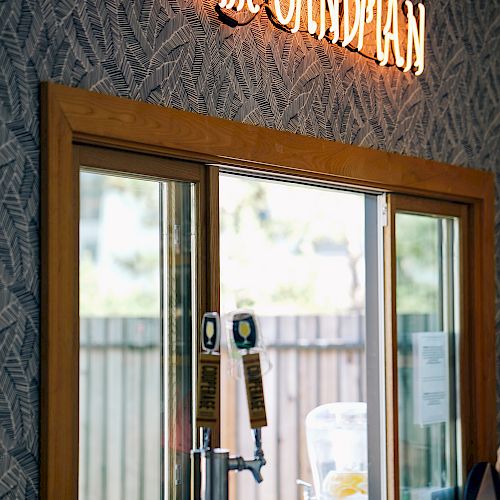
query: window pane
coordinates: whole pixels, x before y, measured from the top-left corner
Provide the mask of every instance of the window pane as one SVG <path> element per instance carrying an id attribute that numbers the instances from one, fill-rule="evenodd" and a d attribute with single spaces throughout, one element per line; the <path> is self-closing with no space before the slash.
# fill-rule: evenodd
<path id="1" fill-rule="evenodd" d="M 263 445 L 268 464 L 261 470 L 265 481 L 257 486 L 249 473 L 232 474 L 237 500 L 258 499 L 274 500 L 303 498 L 295 482 L 298 478 L 313 483 L 306 431 L 306 416 L 317 406 L 338 402 L 355 403 L 348 408 L 337 406 L 337 424 L 329 430 L 320 430 L 322 417 L 328 416 L 328 409 L 310 419 L 309 446 L 315 448 L 314 463 L 317 467 L 316 484 L 322 499 L 333 498 L 340 491 L 354 491 L 358 498 L 367 498 L 367 459 L 365 341 L 365 315 L 364 196 L 316 187 L 222 174 L 220 182 L 221 238 L 221 312 L 226 313 L 236 308 L 252 308 L 259 316 L 272 367 L 263 378 L 269 426 L 263 430 Z M 252 439 L 249 428 L 243 383 L 223 377 L 223 440 L 223 445 L 238 453 L 252 456 Z M 348 454 L 342 452 L 344 444 L 353 437 L 353 428 L 357 437 Z"/>
<path id="2" fill-rule="evenodd" d="M 160 498 L 161 480 L 161 371 L 160 258 L 160 184 L 156 182 L 83 172 L 80 176 L 81 191 L 80 250 L 80 458 L 79 487 L 81 500 Z"/>
<path id="3" fill-rule="evenodd" d="M 193 186 L 188 183 L 145 180 L 81 171 L 80 178 L 80 437 L 79 492 L 80 500 L 141 500 L 188 497 L 192 410 L 191 397 L 192 306 L 194 295 L 191 284 L 194 262 Z"/>
<path id="4" fill-rule="evenodd" d="M 399 426 L 400 488 L 401 500 L 414 499 L 431 500 L 433 493 L 439 492 L 447 496 L 439 498 L 454 498 L 457 494 L 457 413 L 455 357 L 459 323 L 457 302 L 458 290 L 458 225 L 455 219 L 401 213 L 396 215 L 397 314 Z"/>

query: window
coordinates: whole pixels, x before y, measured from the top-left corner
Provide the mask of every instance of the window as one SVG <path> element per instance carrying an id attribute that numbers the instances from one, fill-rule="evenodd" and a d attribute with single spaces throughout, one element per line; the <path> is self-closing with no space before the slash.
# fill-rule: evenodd
<path id="1" fill-rule="evenodd" d="M 194 439 L 192 373 L 197 358 L 193 342 L 198 314 L 198 216 L 200 184 L 199 167 L 181 162 L 170 164 L 171 176 L 175 177 L 175 169 L 184 168 L 191 180 L 168 180 L 154 177 L 155 159 L 144 155 L 120 154 L 98 148 L 75 147 L 80 173 L 80 252 L 79 261 L 80 287 L 79 499 L 116 499 L 189 498 L 189 454 Z M 118 168 L 125 163 L 150 172 L 150 176 L 124 175 Z M 92 206 L 98 206 L 97 215 L 90 220 L 86 216 Z M 94 255 L 85 251 L 89 242 L 96 250 Z"/>
<path id="2" fill-rule="evenodd" d="M 307 395 L 291 405 L 282 389 L 264 442 L 271 458 L 290 421 L 299 425 L 306 412 L 322 402 L 346 398 L 367 404 L 368 487 L 382 498 L 428 498 L 435 489 L 454 497 L 472 463 L 494 457 L 495 400 L 493 270 L 493 181 L 484 173 L 302 137 L 217 120 L 51 85 L 44 86 L 43 282 L 42 497 L 77 498 L 80 483 L 80 498 L 187 498 L 189 470 L 188 451 L 198 438 L 192 419 L 199 318 L 204 311 L 246 305 L 255 306 L 269 326 L 269 352 L 275 363 L 296 376 L 287 389 L 302 390 Z M 263 473 L 280 479 L 283 490 L 290 487 L 290 477 L 308 474 L 303 430 L 286 477 L 272 470 L 281 462 L 277 458 Z M 237 268 L 264 265 L 273 287 L 260 287 L 258 273 L 240 274 L 247 284 L 240 288 L 231 274 L 232 260 Z M 345 271 L 349 292 L 341 290 L 324 297 L 325 284 L 315 290 L 301 266 L 317 274 L 313 283 L 327 283 Z M 332 225 L 335 218 L 320 223 L 313 212 L 342 197 L 338 220 L 352 219 L 352 224 Z M 326 325 L 333 313 L 339 316 L 357 312 L 338 352 L 338 329 Z M 239 249 L 250 240 L 244 225 L 270 229 L 258 243 L 266 255 Z M 292 207 L 286 211 L 278 200 L 308 196 L 311 218 Z M 220 437 L 234 447 L 239 430 L 230 435 L 226 424 Z M 245 196 L 260 202 L 265 194 L 267 203 L 253 203 L 252 214 L 245 213 Z M 223 415 L 239 406 L 223 396 Z M 296 413 L 286 422 L 278 420 L 275 412 Z M 315 374 L 305 386 L 299 375 L 312 370 Z M 265 134 L 266 148 L 255 149 L 261 134 Z M 101 222 L 112 212 L 113 220 L 104 231 Z M 341 366 L 334 386 L 321 383 L 337 374 Z M 134 460 L 123 452 L 133 449 L 139 454 Z M 290 314 L 300 310 L 300 320 Z M 277 388 L 284 382 L 271 379 Z"/>
<path id="3" fill-rule="evenodd" d="M 393 240 L 394 252 L 388 266 L 395 275 L 396 292 L 386 299 L 391 305 L 396 321 L 391 324 L 392 359 L 394 370 L 390 375 L 395 387 L 393 394 L 395 402 L 392 412 L 395 447 L 392 451 L 399 470 L 393 471 L 398 477 L 394 484 L 399 486 L 399 499 L 409 499 L 416 495 L 427 496 L 438 494 L 451 498 L 458 496 L 464 480 L 463 461 L 461 452 L 462 412 L 460 405 L 460 394 L 465 395 L 466 384 L 460 347 L 463 343 L 465 326 L 463 311 L 465 300 L 463 278 L 464 274 L 464 234 L 467 230 L 466 209 L 464 205 L 391 196 L 391 215 L 386 237 Z"/>
<path id="4" fill-rule="evenodd" d="M 220 197 L 221 315 L 239 308 L 252 308 L 258 315 L 272 368 L 263 378 L 269 416 L 263 435 L 267 463 L 262 472 L 265 480 L 258 485 L 249 474 L 236 474 L 233 479 L 233 499 L 249 498 L 273 500 L 303 497 L 296 483 L 297 478 L 313 484 L 313 472 L 309 455 L 306 417 L 315 407 L 336 402 L 356 403 L 366 415 L 367 383 L 370 377 L 366 368 L 366 323 L 374 319 L 366 316 L 365 247 L 377 245 L 377 231 L 370 235 L 372 242 L 365 241 L 365 212 L 371 208 L 377 211 L 376 196 L 344 191 L 322 185 L 309 185 L 232 174 L 220 173 Z M 223 376 L 221 391 L 226 400 L 225 412 L 222 416 L 222 444 L 248 456 L 253 453 L 243 383 Z M 364 451 L 356 467 L 364 478 L 365 489 L 368 482 L 368 429 L 379 436 L 377 426 L 365 425 L 360 437 Z M 325 459 L 315 467 L 318 484 L 328 483 Z M 380 497 L 380 480 L 369 484 L 373 496 Z M 374 447 L 372 457 L 379 465 L 380 459 Z M 377 364 L 373 368 L 377 379 Z"/>

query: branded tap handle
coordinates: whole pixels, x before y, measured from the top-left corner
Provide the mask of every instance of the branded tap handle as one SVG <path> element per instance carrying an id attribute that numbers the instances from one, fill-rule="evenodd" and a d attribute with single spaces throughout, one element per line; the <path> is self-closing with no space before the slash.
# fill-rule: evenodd
<path id="1" fill-rule="evenodd" d="M 202 351 L 198 357 L 198 366 L 197 370 L 198 380 L 196 414 L 196 422 L 198 427 L 203 429 L 203 448 L 207 449 L 211 448 L 211 431 L 218 429 L 220 420 L 220 357 L 217 352 L 219 348 L 220 340 L 220 321 L 218 313 L 214 312 L 209 312 L 204 314 L 201 325 L 201 345 Z"/>
<path id="2" fill-rule="evenodd" d="M 250 423 L 250 427 L 255 430 L 267 426 L 266 410 L 259 352 L 252 354 L 247 354 L 243 356 L 243 366 L 247 396 Z M 260 440 L 260 433 L 255 435 L 257 445 Z"/>
<path id="3" fill-rule="evenodd" d="M 202 349 L 206 352 L 211 354 L 215 351 L 218 351 L 220 343 L 220 336 L 221 332 L 220 323 L 220 318 L 218 312 L 208 312 L 203 315 L 201 330 L 201 335 Z"/>
<path id="4" fill-rule="evenodd" d="M 265 427 L 267 423 L 262 377 L 261 354 L 267 359 L 258 320 L 253 312 L 245 310 L 239 310 L 231 313 L 227 316 L 226 324 L 228 337 L 228 345 L 230 349 L 230 358 L 234 359 L 239 366 L 238 371 L 242 369 L 245 381 L 250 422 L 250 427 L 254 429 Z"/>

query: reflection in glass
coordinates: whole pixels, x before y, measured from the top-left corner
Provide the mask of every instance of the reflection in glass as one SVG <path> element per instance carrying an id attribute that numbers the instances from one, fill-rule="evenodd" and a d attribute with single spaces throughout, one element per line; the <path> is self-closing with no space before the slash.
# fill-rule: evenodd
<path id="1" fill-rule="evenodd" d="M 183 500 L 190 497 L 190 451 L 193 446 L 192 377 L 194 350 L 198 349 L 192 343 L 198 323 L 196 315 L 197 304 L 195 275 L 196 251 L 195 189 L 193 184 L 179 182 L 164 183 L 162 198 L 164 218 L 163 222 L 164 248 L 163 256 L 164 262 L 163 282 L 164 286 L 163 309 L 165 333 L 164 368 L 165 401 L 163 405 L 167 413 L 165 421 L 167 432 L 168 451 L 166 459 L 166 472 L 165 499 Z"/>
<path id="2" fill-rule="evenodd" d="M 400 495 L 402 500 L 413 499 L 431 500 L 433 493 L 445 495 L 439 498 L 458 498 L 457 441 L 457 409 L 455 357 L 459 326 L 458 295 L 458 225 L 456 219 L 401 213 L 396 213 L 397 312 L 398 318 L 397 344 L 398 348 L 399 447 L 400 472 Z"/>
<path id="3" fill-rule="evenodd" d="M 143 500 L 167 498 L 187 498 L 188 457 L 191 446 L 191 327 L 192 289 L 192 186 L 187 183 L 162 182 L 81 171 L 80 178 L 80 417 L 79 499 L 84 500 Z M 170 480 L 177 474 L 178 484 Z"/>
<path id="4" fill-rule="evenodd" d="M 220 175 L 220 192 L 221 312 L 226 313 L 238 308 L 251 308 L 258 314 L 272 368 L 263 378 L 269 426 L 263 430 L 263 441 L 267 464 L 262 470 L 264 481 L 257 487 L 250 474 L 231 475 L 233 498 L 241 500 L 253 499 L 262 500 L 301 499 L 302 495 L 296 484 L 297 478 L 313 483 L 306 436 L 306 415 L 319 405 L 340 401 L 353 402 L 366 401 L 365 353 L 364 226 L 364 196 L 325 188 L 230 175 Z M 222 445 L 250 457 L 253 452 L 242 380 L 234 381 L 226 377 L 223 381 Z M 330 461 L 324 461 L 328 469 L 325 476 L 337 467 Z"/>

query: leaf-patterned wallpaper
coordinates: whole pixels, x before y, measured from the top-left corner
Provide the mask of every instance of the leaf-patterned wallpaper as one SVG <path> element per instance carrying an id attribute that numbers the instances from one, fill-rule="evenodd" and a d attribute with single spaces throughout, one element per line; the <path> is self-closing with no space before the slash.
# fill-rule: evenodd
<path id="1" fill-rule="evenodd" d="M 234 29 L 220 23 L 211 0 L 0 0 L 0 499 L 33 499 L 39 496 L 39 346 L 40 304 L 39 228 L 40 188 L 39 81 L 49 80 L 106 93 L 299 133 L 477 168 L 499 170 L 498 158 L 500 137 L 499 97 L 500 93 L 500 8 L 497 0 L 426 0 L 428 33 L 425 72 L 418 78 L 394 69 L 381 68 L 358 55 L 301 34 L 291 35 L 275 29 L 264 14 L 247 27 Z M 500 211 L 497 215 L 497 260 L 500 268 Z"/>

